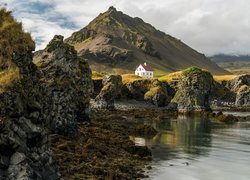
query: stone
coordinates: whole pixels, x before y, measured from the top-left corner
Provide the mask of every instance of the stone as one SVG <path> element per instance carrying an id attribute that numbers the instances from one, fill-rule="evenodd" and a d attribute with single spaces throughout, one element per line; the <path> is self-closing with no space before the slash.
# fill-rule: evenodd
<path id="1" fill-rule="evenodd" d="M 35 48 L 35 44 L 28 33 L 23 32 L 21 24 L 16 22 L 9 12 L 3 9 L 0 9 L 1 19 L 0 30 L 0 46 L 4 47 L 4 52 L 0 50 L 0 71 L 1 75 L 0 80 L 5 80 L 0 82 L 0 168 L 0 179 L 14 180 L 19 179 L 26 180 L 36 179 L 40 180 L 45 179 L 51 179 L 51 177 L 56 180 L 60 178 L 57 173 L 58 169 L 54 161 L 49 161 L 52 157 L 50 148 L 47 137 L 48 135 L 46 123 L 46 119 L 42 116 L 36 115 L 39 114 L 44 114 L 45 105 L 49 103 L 44 96 L 40 82 L 40 75 L 36 67 L 32 61 L 33 56 L 32 52 Z M 2 28 L 7 18 L 9 26 Z M 37 154 L 37 160 L 33 159 L 31 155 L 35 153 Z M 2 32 L 3 28 L 5 31 L 4 35 Z"/>
<path id="2" fill-rule="evenodd" d="M 213 85 L 213 80 L 214 82 L 212 75 L 208 72 L 195 67 L 192 67 L 185 70 L 180 78 L 180 80 L 178 84 L 178 89 L 174 97 L 171 101 L 172 103 L 176 103 L 177 105 L 177 110 L 181 113 L 190 113 L 195 112 L 210 111 L 209 98 Z"/>
<path id="3" fill-rule="evenodd" d="M 15 152 L 17 153 L 13 154 L 10 160 L 10 164 L 12 165 L 16 165 L 19 164 L 25 160 L 26 158 L 25 154 L 19 152 Z"/>
<path id="4" fill-rule="evenodd" d="M 89 106 L 90 96 L 93 90 L 93 84 L 91 78 L 91 71 L 88 64 L 85 60 L 78 57 L 76 52 L 73 47 L 63 42 L 63 36 L 57 35 L 49 42 L 46 48 L 34 57 L 34 61 L 38 67 L 42 77 L 42 86 L 44 90 L 45 97 L 49 103 L 46 106 L 46 114 L 49 125 L 51 131 L 58 134 L 69 135 L 74 135 L 77 131 L 77 122 L 89 121 L 88 112 Z"/>
<path id="5" fill-rule="evenodd" d="M 97 104 L 98 108 L 103 109 L 107 109 L 111 110 L 115 109 L 114 104 L 114 100 L 121 94 L 122 80 L 121 76 L 119 75 L 105 75 L 102 81 L 103 87 L 98 95 L 95 99 L 95 101 Z"/>
<path id="6" fill-rule="evenodd" d="M 245 106 L 249 107 L 250 105 L 250 75 L 243 75 L 238 77 L 237 77 L 232 80 L 228 81 L 227 85 L 226 85 L 230 90 L 236 94 L 235 101 L 235 105 L 238 106 Z"/>

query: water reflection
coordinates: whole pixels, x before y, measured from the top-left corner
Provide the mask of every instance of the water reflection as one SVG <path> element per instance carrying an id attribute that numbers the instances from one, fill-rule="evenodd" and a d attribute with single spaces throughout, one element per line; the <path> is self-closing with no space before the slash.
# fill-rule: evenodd
<path id="1" fill-rule="evenodd" d="M 147 146 L 152 149 L 155 161 L 167 160 L 180 157 L 185 153 L 185 156 L 190 159 L 195 159 L 196 157 L 201 155 L 205 156 L 209 153 L 209 148 L 206 148 L 211 146 L 211 121 L 207 119 L 188 118 L 184 116 L 181 116 L 175 119 L 171 118 L 166 118 L 160 121 L 155 121 L 153 125 L 159 132 L 154 138 L 150 139 L 146 139 L 139 137 L 131 137 L 135 144 L 141 146 Z"/>
<path id="2" fill-rule="evenodd" d="M 183 117 L 179 117 L 176 119 L 165 119 L 159 122 L 155 123 L 155 127 L 159 132 L 153 139 L 154 143 L 153 152 L 156 160 L 164 160 L 178 157 L 180 154 L 180 152 L 188 154 L 190 159 L 200 155 L 207 155 L 209 149 L 204 147 L 211 147 L 211 124 L 210 120 L 206 119 L 199 119 Z"/>

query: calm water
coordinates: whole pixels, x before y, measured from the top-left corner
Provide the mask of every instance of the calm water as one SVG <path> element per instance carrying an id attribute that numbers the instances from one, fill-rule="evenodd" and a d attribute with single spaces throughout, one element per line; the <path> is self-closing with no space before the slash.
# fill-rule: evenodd
<path id="1" fill-rule="evenodd" d="M 135 142 L 139 145 L 146 145 L 152 149 L 153 153 L 153 162 L 152 164 L 153 170 L 148 173 L 150 179 L 169 180 L 246 180 L 250 180 L 250 122 L 239 123 L 232 125 L 219 124 L 206 119 L 194 119 L 182 117 L 178 117 L 177 119 L 166 119 L 153 125 L 161 132 L 152 139 L 135 138 Z"/>

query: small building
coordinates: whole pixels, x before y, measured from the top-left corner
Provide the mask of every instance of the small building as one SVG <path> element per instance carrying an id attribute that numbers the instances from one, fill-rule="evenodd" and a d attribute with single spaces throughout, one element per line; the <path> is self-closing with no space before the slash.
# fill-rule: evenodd
<path id="1" fill-rule="evenodd" d="M 152 78 L 154 77 L 153 70 L 149 65 L 147 65 L 146 61 L 144 64 L 140 64 L 135 71 L 135 75 L 145 78 Z"/>

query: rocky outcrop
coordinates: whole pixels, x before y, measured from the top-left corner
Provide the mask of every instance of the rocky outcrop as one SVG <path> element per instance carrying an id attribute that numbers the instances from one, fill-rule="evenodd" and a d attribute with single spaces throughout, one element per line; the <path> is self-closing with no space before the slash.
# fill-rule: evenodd
<path id="1" fill-rule="evenodd" d="M 78 122 L 88 121 L 89 104 L 90 96 L 91 95 L 93 86 L 91 78 L 91 71 L 86 61 L 82 59 L 78 58 L 77 54 L 73 47 L 63 42 L 63 36 L 55 36 L 51 42 L 47 46 L 44 51 L 34 58 L 34 61 L 38 67 L 40 71 L 42 76 L 41 81 L 43 87 L 46 91 L 44 97 L 50 103 L 46 106 L 45 113 L 49 122 L 50 126 L 49 126 L 54 133 L 68 135 L 73 135 L 77 131 L 76 124 Z"/>
<path id="2" fill-rule="evenodd" d="M 46 126 L 44 116 L 43 97 L 41 91 L 41 87 L 39 83 L 39 75 L 36 68 L 32 62 L 32 52 L 34 49 L 34 43 L 29 35 L 22 32 L 22 28 L 21 24 L 15 22 L 8 11 L 0 10 L 1 17 L 1 21 L 7 21 L 7 26 L 4 22 L 0 24 L 0 46 L 5 47 L 5 51 L 0 53 L 0 127 L 0 179 L 13 180 L 20 179 L 31 180 L 35 179 L 39 180 L 46 179 L 59 179 L 59 175 L 57 172 L 57 168 L 53 160 L 49 146 L 48 139 L 48 134 L 46 130 Z"/>
<path id="3" fill-rule="evenodd" d="M 250 75 L 242 75 L 232 80 L 228 81 L 227 85 L 226 85 L 228 89 L 229 89 L 236 94 L 235 103 L 236 106 L 250 106 Z"/>
<path id="4" fill-rule="evenodd" d="M 228 81 L 228 84 L 227 82 L 226 87 L 228 87 L 231 91 L 236 92 L 241 88 L 241 86 L 245 85 L 250 86 L 250 75 L 243 75 L 238 77 L 237 77 L 232 80 Z"/>
<path id="5" fill-rule="evenodd" d="M 210 94 L 213 84 L 213 79 L 212 75 L 208 72 L 195 67 L 191 67 L 183 72 L 179 82 L 178 85 L 178 90 L 175 95 L 171 102 L 177 104 L 177 108 L 179 112 L 183 113 L 198 112 L 210 110 L 209 102 L 209 98 Z"/>
<path id="6" fill-rule="evenodd" d="M 97 104 L 98 108 L 102 109 L 106 109 L 113 110 L 114 108 L 114 100 L 121 94 L 122 80 L 121 76 L 119 75 L 105 75 L 102 81 L 103 87 L 97 97 L 96 96 L 95 101 Z"/>
<path id="7" fill-rule="evenodd" d="M 246 106 L 250 107 L 250 87 L 246 85 L 244 85 L 240 87 L 236 94 L 236 98 L 235 103 L 236 106 Z"/>
<path id="8" fill-rule="evenodd" d="M 153 47 L 152 43 L 144 36 L 139 34 L 137 34 L 136 37 L 136 41 L 133 43 L 137 46 L 136 47 L 140 49 L 145 53 L 151 56 L 156 57 L 160 59 L 161 59 L 160 53 L 156 51 Z"/>
<path id="9" fill-rule="evenodd" d="M 122 94 L 123 98 L 134 99 L 141 101 L 147 101 L 152 103 L 157 106 L 167 106 L 170 101 L 173 94 L 174 89 L 170 87 L 167 83 L 163 82 L 158 81 L 160 80 L 154 79 L 139 79 L 124 84 L 122 90 Z"/>

